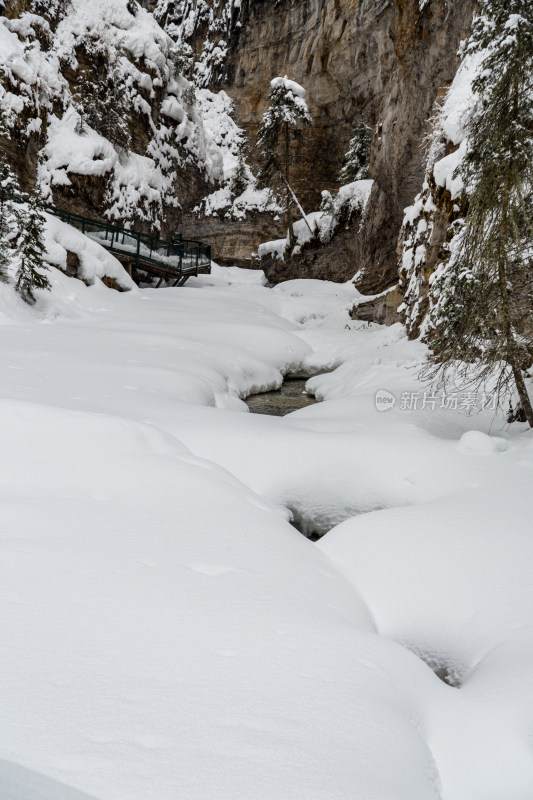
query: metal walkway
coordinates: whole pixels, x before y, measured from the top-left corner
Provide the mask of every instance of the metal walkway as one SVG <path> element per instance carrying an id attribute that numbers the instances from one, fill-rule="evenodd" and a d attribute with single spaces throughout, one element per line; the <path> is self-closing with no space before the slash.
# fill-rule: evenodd
<path id="1" fill-rule="evenodd" d="M 133 267 L 160 278 L 158 287 L 163 279 L 173 281 L 172 286 L 182 286 L 191 275 L 196 276 L 201 273 L 211 273 L 211 247 L 198 241 L 184 240 L 179 234 L 170 242 L 73 213 L 59 209 L 44 202 L 41 206 L 46 212 L 79 229 L 86 235 L 117 256 L 127 267 L 131 275 Z"/>

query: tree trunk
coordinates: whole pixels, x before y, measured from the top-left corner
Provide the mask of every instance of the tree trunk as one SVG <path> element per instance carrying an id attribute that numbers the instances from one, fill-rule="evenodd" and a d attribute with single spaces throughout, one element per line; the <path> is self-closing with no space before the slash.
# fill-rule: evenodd
<path id="1" fill-rule="evenodd" d="M 288 234 L 289 238 L 289 244 L 291 252 L 294 248 L 296 243 L 292 219 L 292 199 L 290 191 L 290 133 L 288 123 L 285 123 L 285 168 L 286 190 L 286 197 L 287 209 L 286 213 Z"/>
<path id="2" fill-rule="evenodd" d="M 525 415 L 527 421 L 530 427 L 533 428 L 533 409 L 530 397 L 529 396 L 522 371 L 517 365 L 513 364 L 511 365 L 515 382 L 520 400 L 521 407 Z"/>
<path id="3" fill-rule="evenodd" d="M 498 259 L 498 279 L 502 301 L 502 314 L 506 340 L 507 362 L 511 368 L 522 409 L 531 428 L 533 428 L 533 409 L 525 383 L 522 371 L 517 358 L 515 337 L 513 331 L 511 312 L 511 299 L 509 295 L 509 289 L 506 265 L 505 237 L 503 230 L 507 223 L 508 194 L 502 204 L 500 229 L 502 234 L 500 240 Z"/>

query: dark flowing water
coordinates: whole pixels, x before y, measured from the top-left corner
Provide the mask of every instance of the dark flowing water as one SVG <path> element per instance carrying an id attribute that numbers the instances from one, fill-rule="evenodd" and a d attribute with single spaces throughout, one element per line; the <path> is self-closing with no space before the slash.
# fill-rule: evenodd
<path id="1" fill-rule="evenodd" d="M 245 401 L 252 413 L 263 414 L 277 416 L 283 416 L 289 413 L 317 402 L 314 397 L 307 395 L 305 391 L 306 378 L 286 378 L 280 390 L 258 394 L 248 397 Z"/>

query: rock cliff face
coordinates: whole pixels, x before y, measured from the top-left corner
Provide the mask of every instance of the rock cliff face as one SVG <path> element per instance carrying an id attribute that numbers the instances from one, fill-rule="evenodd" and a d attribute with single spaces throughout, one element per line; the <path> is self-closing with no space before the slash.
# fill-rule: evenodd
<path id="1" fill-rule="evenodd" d="M 404 209 L 421 188 L 424 174 L 424 152 L 421 146 L 437 96 L 453 79 L 459 64 L 455 52 L 472 19 L 474 0 L 327 0 L 244 0 L 236 11 L 229 0 L 170 3 L 164 0 L 158 6 L 167 25 L 188 32 L 188 40 L 205 66 L 214 52 L 224 53 L 223 69 L 202 69 L 201 74 L 209 77 L 212 87 L 223 87 L 236 102 L 236 118 L 253 142 L 273 76 L 286 74 L 307 88 L 307 100 L 315 124 L 301 141 L 295 187 L 307 212 L 318 209 L 321 189 L 337 189 L 336 177 L 354 127 L 361 117 L 375 129 L 371 168 L 375 185 L 363 228 L 354 227 L 348 247 L 344 236 L 326 246 L 314 267 L 314 275 L 344 280 L 359 271 L 362 291 L 377 292 L 397 281 L 397 241 Z M 309 256 L 286 263 L 283 278 L 307 273 Z M 213 225 L 206 219 L 203 229 L 208 236 Z M 230 5 L 233 13 L 221 19 Z"/>

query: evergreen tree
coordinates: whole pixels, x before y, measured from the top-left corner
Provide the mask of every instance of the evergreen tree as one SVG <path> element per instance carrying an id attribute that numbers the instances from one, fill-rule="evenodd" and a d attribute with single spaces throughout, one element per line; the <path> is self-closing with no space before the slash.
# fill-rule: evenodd
<path id="1" fill-rule="evenodd" d="M 299 204 L 291 187 L 292 143 L 297 133 L 310 124 L 311 120 L 305 99 L 305 90 L 300 86 L 286 77 L 278 77 L 271 81 L 271 91 L 268 98 L 269 106 L 262 118 L 262 124 L 258 134 L 258 143 L 262 162 L 257 184 L 259 188 L 270 188 L 276 195 L 285 196 L 287 226 L 291 251 L 294 247 L 295 239 L 292 218 L 292 207 L 294 203 Z"/>
<path id="2" fill-rule="evenodd" d="M 32 292 L 36 289 L 51 289 L 48 277 L 41 271 L 48 268 L 44 262 L 43 257 L 45 250 L 43 238 L 45 221 L 43 214 L 37 204 L 35 198 L 30 198 L 23 213 L 22 226 L 16 244 L 17 254 L 16 290 L 27 303 L 33 304 L 36 298 Z"/>
<path id="3" fill-rule="evenodd" d="M 469 208 L 448 267 L 436 276 L 432 288 L 434 304 L 430 319 L 434 327 L 433 352 L 426 374 L 445 384 L 450 367 L 472 385 L 483 386 L 488 381 L 495 381 L 498 400 L 503 401 L 516 387 L 523 416 L 533 428 L 533 410 L 524 379 L 524 372 L 531 365 L 533 349 L 533 6 L 531 0 L 480 0 L 480 9 L 464 51 L 466 55 L 482 54 L 482 62 L 472 88 L 478 99 L 468 122 L 467 153 L 455 174 L 462 177 L 469 200 Z"/>
<path id="4" fill-rule="evenodd" d="M 49 289 L 50 285 L 47 277 L 41 271 L 47 268 L 43 260 L 45 248 L 43 240 L 44 232 L 44 218 L 35 198 L 29 198 L 21 192 L 18 181 L 11 169 L 4 152 L 0 150 L 0 280 L 8 281 L 8 268 L 13 264 L 16 268 L 15 282 L 16 289 L 26 302 L 31 303 L 35 302 L 34 289 Z"/>
<path id="5" fill-rule="evenodd" d="M 334 201 L 332 196 L 330 192 L 324 189 L 321 193 L 321 199 L 320 210 L 324 216 L 332 216 L 334 212 Z"/>
<path id="6" fill-rule="evenodd" d="M 7 281 L 7 271 L 13 257 L 13 244 L 19 231 L 23 224 L 22 202 L 23 198 L 17 179 L 10 167 L 3 151 L 0 158 L 0 280 Z"/>
<path id="7" fill-rule="evenodd" d="M 129 151 L 131 144 L 131 136 L 127 122 L 130 112 L 128 104 L 127 90 L 120 66 L 120 60 L 118 55 L 108 63 L 107 75 L 105 79 L 95 81 L 86 74 L 80 80 L 77 91 L 78 99 L 78 111 L 80 118 L 76 124 L 76 133 L 83 135 L 86 124 L 109 141 L 118 150 Z"/>
<path id="8" fill-rule="evenodd" d="M 0 171 L 0 281 L 7 282 L 7 271 L 11 260 L 9 244 L 9 236 L 10 230 L 8 210 L 8 205 L 5 199 L 5 193 L 3 185 L 4 172 L 3 165 Z"/>
<path id="9" fill-rule="evenodd" d="M 184 104 L 192 108 L 197 102 L 196 88 L 193 83 L 189 83 L 189 84 L 184 90 L 182 94 L 182 99 Z"/>
<path id="10" fill-rule="evenodd" d="M 77 110 L 78 112 L 78 118 L 75 126 L 74 131 L 77 135 L 82 136 L 86 135 L 87 131 L 85 121 L 84 110 L 82 105 L 80 105 Z"/>
<path id="11" fill-rule="evenodd" d="M 170 49 L 169 54 L 173 64 L 175 77 L 183 76 L 192 83 L 194 82 L 194 71 L 195 61 L 192 49 L 187 43 L 182 42 Z"/>
<path id="12" fill-rule="evenodd" d="M 118 150 L 129 151 L 131 146 L 131 136 L 127 123 L 129 111 L 126 94 L 126 89 L 120 68 L 120 61 L 118 54 L 111 63 L 106 82 L 101 89 L 98 106 L 99 126 L 98 131 L 114 145 Z"/>
<path id="13" fill-rule="evenodd" d="M 249 171 L 246 165 L 245 158 L 245 148 L 243 144 L 241 144 L 238 153 L 238 160 L 235 168 L 231 176 L 229 187 L 233 197 L 239 197 L 249 185 L 250 181 Z"/>
<path id="14" fill-rule="evenodd" d="M 339 181 L 344 185 L 357 180 L 369 179 L 370 150 L 372 141 L 372 129 L 361 120 L 354 131 L 354 136 L 350 141 L 348 150 L 345 156 L 344 164 L 339 174 Z"/>

